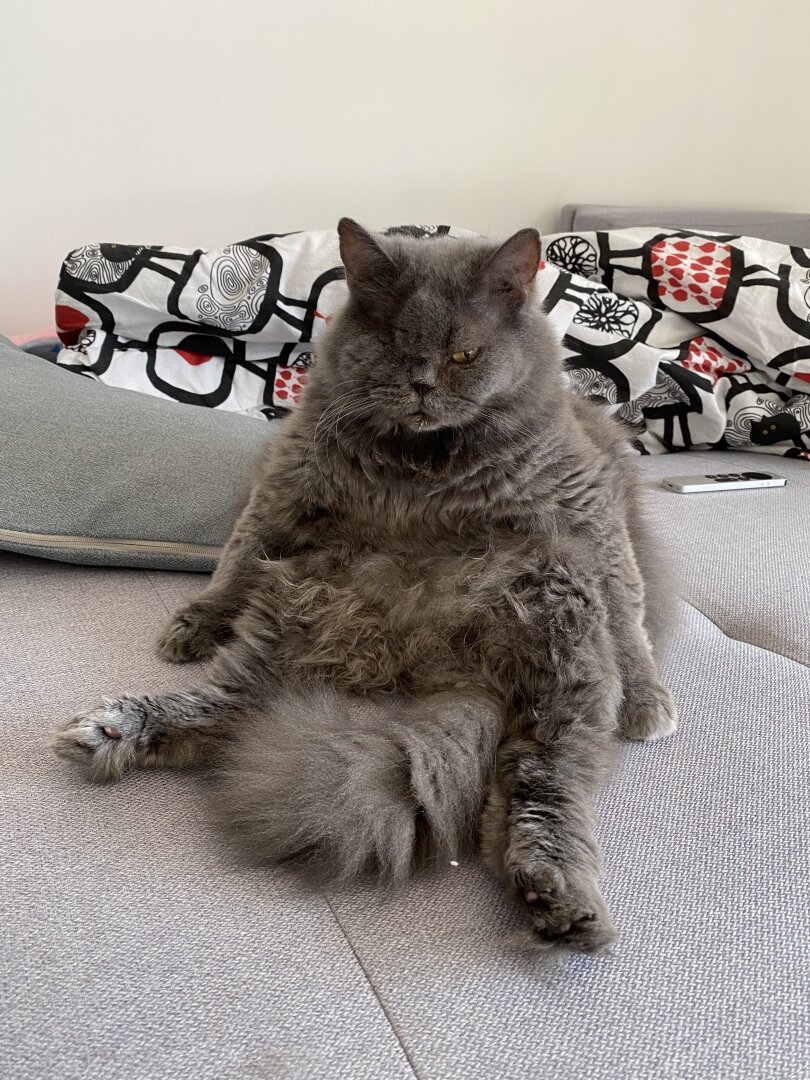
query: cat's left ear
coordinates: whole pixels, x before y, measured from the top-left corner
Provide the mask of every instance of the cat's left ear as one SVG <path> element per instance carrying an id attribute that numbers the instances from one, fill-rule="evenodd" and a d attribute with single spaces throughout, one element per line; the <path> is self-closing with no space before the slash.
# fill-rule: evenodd
<path id="1" fill-rule="evenodd" d="M 536 229 L 526 228 L 517 232 L 498 248 L 483 267 L 478 279 L 478 290 L 487 300 L 503 310 L 514 313 L 525 303 L 529 296 L 536 276 L 541 255 L 540 235 Z"/>
<path id="2" fill-rule="evenodd" d="M 347 283 L 352 294 L 367 306 L 379 306 L 390 295 L 396 274 L 396 267 L 371 234 L 355 221 L 344 217 L 339 221 L 337 229 L 339 237 L 341 259 L 345 267 Z"/>

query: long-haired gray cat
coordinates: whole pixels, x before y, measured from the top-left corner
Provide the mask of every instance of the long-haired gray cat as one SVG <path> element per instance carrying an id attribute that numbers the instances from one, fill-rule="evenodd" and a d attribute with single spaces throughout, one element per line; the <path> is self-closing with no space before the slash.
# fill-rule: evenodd
<path id="1" fill-rule="evenodd" d="M 593 800 L 613 760 L 618 735 L 651 740 L 675 730 L 675 711 L 652 658 L 650 618 L 660 610 L 653 558 L 637 506 L 633 463 L 620 428 L 598 406 L 575 398 L 564 385 L 558 343 L 531 295 L 540 253 L 537 231 L 523 229 L 500 246 L 483 240 L 376 238 L 346 218 L 338 225 L 350 299 L 320 341 L 316 366 L 301 407 L 268 446 L 261 474 L 207 589 L 172 620 L 159 641 L 162 655 L 175 662 L 211 657 L 210 680 L 198 689 L 110 700 L 71 719 L 54 737 L 54 749 L 105 779 L 142 765 L 217 764 L 220 813 L 259 859 L 307 862 L 320 875 L 348 876 L 372 871 L 397 881 L 421 863 L 453 858 L 481 834 L 487 860 L 528 910 L 537 943 L 598 953 L 611 943 L 615 931 L 599 890 Z"/>

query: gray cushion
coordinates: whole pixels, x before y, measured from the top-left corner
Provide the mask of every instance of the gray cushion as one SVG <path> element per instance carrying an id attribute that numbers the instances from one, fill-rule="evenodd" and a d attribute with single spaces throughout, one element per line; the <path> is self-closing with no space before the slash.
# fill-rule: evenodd
<path id="1" fill-rule="evenodd" d="M 45 735 L 58 720 L 106 692 L 160 689 L 193 681 L 199 670 L 173 670 L 155 660 L 150 642 L 169 611 L 202 587 L 199 576 L 59 565 L 0 553 L 0 691 L 4 700 L 0 758 L 5 762 L 0 817 L 4 948 L 0 1076 L 39 1079 L 213 1080 L 220 1077 L 482 1080 L 530 1075 L 615 1080 L 657 1076 L 700 1078 L 801 1075 L 810 1049 L 804 982 L 810 826 L 806 737 L 810 681 L 808 643 L 810 565 L 805 552 L 810 464 L 759 456 L 756 466 L 788 476 L 786 489 L 681 496 L 659 488 L 661 476 L 751 467 L 750 455 L 691 454 L 640 459 L 653 521 L 679 568 L 686 604 L 666 672 L 683 716 L 680 735 L 655 747 L 632 747 L 600 807 L 608 895 L 623 937 L 611 963 L 575 958 L 559 971 L 543 972 L 513 945 L 522 919 L 476 862 L 420 878 L 388 896 L 361 887 L 320 893 L 279 872 L 242 869 L 206 822 L 197 780 L 185 775 L 145 774 L 108 788 L 88 787 L 43 752 Z M 119 512 L 115 528 L 124 528 L 145 467 L 153 485 L 164 479 L 145 447 L 136 474 L 124 474 L 118 508 L 98 492 L 98 467 L 108 459 L 89 447 L 89 463 L 54 459 L 53 497 L 74 490 L 77 472 L 90 510 L 67 506 L 77 522 Z M 63 447 L 87 431 L 89 414 L 109 452 L 104 420 L 110 395 L 136 408 L 142 400 L 16 355 L 8 364 L 35 364 L 48 387 L 102 398 L 88 413 L 49 411 L 46 429 Z M 50 461 L 20 417 L 42 414 L 30 401 L 13 406 L 13 377 L 0 387 L 0 438 L 25 447 L 43 474 Z M 143 399 L 153 410 L 152 443 L 167 445 L 167 417 L 188 407 Z M 225 462 L 210 460 L 199 436 L 215 499 Z M 266 429 L 243 418 L 221 416 L 226 422 L 261 438 Z M 246 489 L 255 446 L 250 443 L 236 466 Z M 6 447 L 4 471 L 26 479 Z M 151 485 L 145 496 L 153 517 L 159 508 Z M 0 478 L 0 508 L 7 505 L 7 482 Z"/>
<path id="2" fill-rule="evenodd" d="M 200 570 L 211 569 L 248 494 L 258 450 L 274 426 L 265 421 L 166 401 L 103 385 L 28 354 L 0 338 L 0 546 L 4 548 L 71 562 Z"/>
<path id="3" fill-rule="evenodd" d="M 694 227 L 711 231 L 750 236 L 794 246 L 810 247 L 810 214 L 763 211 L 745 211 L 657 206 L 638 207 L 589 204 L 567 204 L 561 210 L 556 231 L 592 231 L 624 228 L 634 226 L 657 226 L 686 229 Z"/>

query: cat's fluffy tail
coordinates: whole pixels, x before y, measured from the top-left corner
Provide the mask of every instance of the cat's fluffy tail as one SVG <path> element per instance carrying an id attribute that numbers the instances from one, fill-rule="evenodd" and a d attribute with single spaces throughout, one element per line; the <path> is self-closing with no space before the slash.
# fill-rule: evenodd
<path id="1" fill-rule="evenodd" d="M 480 814 L 501 728 L 499 713 L 487 699 L 445 692 L 415 701 L 388 698 L 354 699 L 326 688 L 281 696 L 267 708 L 239 721 L 227 758 L 219 772 L 217 813 L 236 832 L 250 858 L 263 862 L 293 860 L 305 863 L 320 877 L 347 879 L 371 871 L 388 880 L 402 880 L 416 865 L 447 860 L 466 850 L 477 835 Z"/>

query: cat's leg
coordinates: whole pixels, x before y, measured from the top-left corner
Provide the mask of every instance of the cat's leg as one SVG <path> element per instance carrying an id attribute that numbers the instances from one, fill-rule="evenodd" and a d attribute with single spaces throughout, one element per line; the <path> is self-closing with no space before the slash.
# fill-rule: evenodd
<path id="1" fill-rule="evenodd" d="M 217 566 L 209 583 L 204 590 L 189 603 L 176 611 L 157 639 L 157 648 L 163 658 L 175 664 L 210 658 L 218 646 L 230 638 L 234 621 L 244 606 L 264 551 L 258 530 L 255 512 L 250 503 L 241 516 L 224 548 Z"/>
<path id="2" fill-rule="evenodd" d="M 628 739 L 646 741 L 667 737 L 677 730 L 677 711 L 669 690 L 663 685 L 653 653 L 653 647 L 647 629 L 645 615 L 646 592 L 645 583 L 631 545 L 627 540 L 618 553 L 607 579 L 608 606 L 622 680 L 623 696 L 619 714 L 619 730 Z"/>
<path id="3" fill-rule="evenodd" d="M 593 800 L 616 749 L 610 725 L 596 726 L 556 715 L 552 706 L 546 721 L 558 730 L 540 741 L 531 730 L 508 737 L 499 750 L 497 768 L 483 816 L 483 849 L 489 865 L 527 909 L 531 917 L 533 942 L 545 950 L 557 947 L 593 954 L 607 953 L 617 934 L 599 887 L 600 859 L 594 828 Z"/>
<path id="4" fill-rule="evenodd" d="M 567 552 L 537 567 L 513 584 L 512 590 L 522 618 L 511 624 L 510 651 L 513 659 L 502 689 L 513 692 L 510 734 L 503 740 L 483 819 L 483 848 L 489 864 L 528 909 L 537 945 L 596 953 L 606 951 L 616 934 L 599 887 L 600 857 L 594 830 L 594 799 L 615 763 L 619 745 L 616 737 L 622 689 L 608 609 L 598 573 L 593 570 L 591 555 L 572 544 Z"/>
<path id="5" fill-rule="evenodd" d="M 279 690 L 280 680 L 272 657 L 282 634 L 283 600 L 273 591 L 270 574 L 266 575 L 268 587 L 249 600 L 246 608 L 234 622 L 233 639 L 219 650 L 211 666 L 211 681 L 197 688 L 152 695 L 105 698 L 100 706 L 77 714 L 60 727 L 51 739 L 51 748 L 61 756 L 85 766 L 96 779 L 116 779 L 126 770 L 144 766 L 180 766 L 204 762 L 244 715 L 245 711 Z"/>
<path id="6" fill-rule="evenodd" d="M 189 690 L 137 697 L 127 695 L 117 698 L 105 698 L 98 707 L 75 715 L 55 732 L 50 741 L 51 748 L 60 756 L 85 767 L 93 778 L 99 780 L 116 780 L 126 771 L 141 767 L 176 767 L 204 763 L 227 735 L 240 710 L 218 687 L 211 685 Z"/>
<path id="7" fill-rule="evenodd" d="M 625 738 L 637 741 L 652 741 L 668 737 L 676 732 L 678 723 L 677 709 L 670 692 L 662 683 L 647 640 L 642 627 L 642 634 L 626 634 L 624 647 L 625 651 L 622 672 L 623 696 L 619 714 L 619 730 Z"/>
<path id="8" fill-rule="evenodd" d="M 267 489 L 273 481 L 266 478 L 257 485 L 226 544 L 217 566 L 207 587 L 188 604 L 176 612 L 158 638 L 158 650 L 164 659 L 177 663 L 206 659 L 212 656 L 219 645 L 233 639 L 235 623 L 247 605 L 253 588 L 262 578 L 262 569 L 269 561 L 279 559 L 282 552 L 290 554 L 307 542 L 309 535 L 306 514 L 312 511 L 292 490 L 283 489 L 270 510 Z"/>

